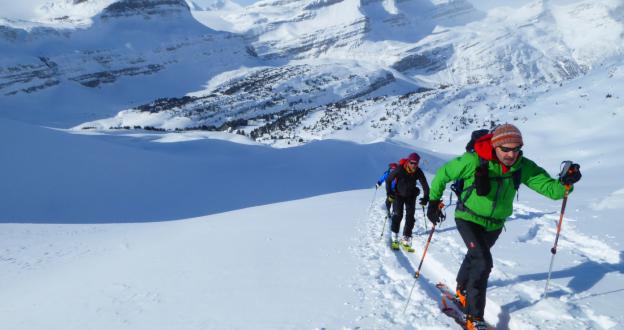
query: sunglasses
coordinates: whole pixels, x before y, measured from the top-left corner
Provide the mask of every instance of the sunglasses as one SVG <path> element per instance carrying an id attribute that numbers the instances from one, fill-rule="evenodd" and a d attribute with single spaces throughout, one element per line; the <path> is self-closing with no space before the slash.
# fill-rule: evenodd
<path id="1" fill-rule="evenodd" d="M 409 164 L 413 166 L 417 166 L 418 164 L 418 162 L 410 161 Z"/>
<path id="2" fill-rule="evenodd" d="M 499 146 L 499 149 L 503 152 L 512 152 L 512 151 L 517 153 L 518 151 L 519 153 L 522 147 L 523 146 L 519 146 L 512 148 L 501 146 Z"/>

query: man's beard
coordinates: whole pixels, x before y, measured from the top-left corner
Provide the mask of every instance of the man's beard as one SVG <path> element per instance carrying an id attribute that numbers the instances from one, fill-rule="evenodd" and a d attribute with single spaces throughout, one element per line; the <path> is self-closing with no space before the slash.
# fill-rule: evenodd
<path id="1" fill-rule="evenodd" d="M 503 163 L 508 166 L 513 165 L 513 162 L 514 164 L 517 157 L 506 157 L 504 158 L 503 159 Z"/>

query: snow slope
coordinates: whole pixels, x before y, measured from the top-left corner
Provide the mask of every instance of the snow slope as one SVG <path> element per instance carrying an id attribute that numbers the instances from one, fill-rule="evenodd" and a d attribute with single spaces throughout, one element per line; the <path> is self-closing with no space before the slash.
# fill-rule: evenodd
<path id="1" fill-rule="evenodd" d="M 441 280 L 451 284 L 465 250 L 450 218 L 437 231 L 407 310 L 403 312 L 426 237 L 422 216 L 418 213 L 415 234 L 416 253 L 392 252 L 380 237 L 383 224 L 382 197 L 378 194 L 370 210 L 371 188 L 243 209 L 209 216 L 165 222 L 114 224 L 0 224 L 4 299 L 1 306 L 4 324 L 8 329 L 110 329 L 163 329 L 244 328 L 267 329 L 316 328 L 446 329 L 458 327 L 439 311 L 435 283 Z M 622 294 L 618 285 L 624 277 L 621 251 L 597 237 L 587 235 L 574 227 L 587 219 L 574 215 L 567 218 L 554 270 L 550 299 L 540 300 L 557 218 L 557 202 L 542 210 L 526 206 L 523 200 L 494 249 L 495 267 L 492 275 L 486 317 L 500 329 L 565 329 L 573 327 L 600 329 L 619 329 L 624 321 L 615 302 Z M 572 194 L 570 206 L 575 202 Z"/>
<path id="2" fill-rule="evenodd" d="M 379 165 L 411 149 L 383 143 L 364 145 L 335 141 L 324 141 L 290 149 L 276 149 L 250 142 L 240 143 L 214 139 L 188 140 L 176 143 L 156 143 L 172 141 L 170 136 L 162 134 L 148 134 L 129 136 L 76 135 L 65 132 L 1 119 L 0 124 L 0 135 L 3 145 L 0 161 L 4 166 L 0 176 L 5 188 L 1 197 L 5 202 L 0 205 L 1 222 L 78 223 L 157 221 L 186 218 L 329 193 L 368 187 L 371 178 L 378 175 Z M 347 175 L 335 168 L 347 168 L 356 167 Z M 430 160 L 433 164 L 437 158 L 433 155 Z M 12 139 L 19 143 L 9 143 Z"/>
<path id="3" fill-rule="evenodd" d="M 566 217 L 551 280 L 548 299 L 542 299 L 551 254 L 549 250 L 554 240 L 558 218 L 557 204 L 551 201 L 548 207 L 540 210 L 526 205 L 533 203 L 534 197 L 525 202 L 516 203 L 514 215 L 507 223 L 506 228 L 493 249 L 494 267 L 489 284 L 485 318 L 499 329 L 566 329 L 573 328 L 596 329 L 621 329 L 624 321 L 616 303 L 606 302 L 621 299 L 622 295 L 620 284 L 624 278 L 624 256 L 618 243 L 606 244 L 602 239 L 579 230 L 576 226 L 593 219 L 576 214 Z M 422 216 L 417 218 L 416 254 L 393 253 L 379 238 L 384 212 L 379 206 L 372 214 L 367 225 L 362 231 L 357 251 L 367 263 L 362 268 L 363 277 L 374 278 L 376 282 L 368 283 L 363 293 L 367 300 L 374 302 L 376 312 L 367 319 L 382 322 L 380 328 L 408 328 L 425 329 L 435 327 L 427 323 L 441 319 L 436 307 L 428 303 L 439 295 L 435 286 L 440 280 L 454 286 L 454 278 L 466 250 L 450 216 L 435 233 L 413 296 L 413 305 L 403 314 L 404 303 L 414 281 L 412 275 L 418 266 L 428 233 L 424 230 Z M 576 200 L 573 193 L 570 198 L 570 208 Z M 452 213 L 452 207 L 446 211 Z"/>
<path id="4" fill-rule="evenodd" d="M 304 200 L 246 209 L 181 221 L 140 224 L 83 225 L 30 225 L 2 224 L 0 248 L 5 251 L 1 260 L 3 268 L 1 286 L 5 296 L 0 306 L 4 329 L 280 329 L 332 327 L 353 322 L 361 312 L 358 308 L 358 295 L 351 286 L 359 260 L 350 250 L 350 236 L 346 236 L 364 216 L 362 200 L 368 199 L 368 190 L 330 195 Z"/>

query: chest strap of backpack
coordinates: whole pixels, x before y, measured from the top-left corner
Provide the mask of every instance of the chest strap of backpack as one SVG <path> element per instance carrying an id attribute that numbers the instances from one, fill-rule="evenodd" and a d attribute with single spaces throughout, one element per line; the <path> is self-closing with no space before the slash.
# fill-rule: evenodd
<path id="1" fill-rule="evenodd" d="M 513 172 L 510 176 L 506 176 L 490 177 L 489 180 L 496 180 L 497 184 L 496 187 L 496 191 L 492 206 L 491 212 L 489 216 L 484 216 L 476 213 L 466 206 L 465 203 L 475 189 L 475 185 L 474 183 L 465 189 L 463 193 L 464 198 L 459 198 L 457 204 L 456 209 L 460 211 L 468 213 L 484 220 L 489 224 L 493 223 L 498 224 L 504 224 L 505 220 L 497 219 L 492 217 L 494 212 L 496 208 L 499 197 L 500 191 L 503 181 L 510 178 L 513 180 L 514 188 L 517 192 L 521 183 L 521 174 L 520 170 L 518 170 Z"/>

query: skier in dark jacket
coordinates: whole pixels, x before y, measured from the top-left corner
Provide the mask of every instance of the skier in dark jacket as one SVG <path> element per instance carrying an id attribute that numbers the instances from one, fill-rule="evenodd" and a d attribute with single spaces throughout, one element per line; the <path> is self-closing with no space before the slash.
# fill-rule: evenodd
<path id="1" fill-rule="evenodd" d="M 387 170 L 381 175 L 376 184 L 376 188 L 378 188 L 383 184 L 384 184 L 386 179 L 391 172 L 398 167 L 398 163 L 390 163 Z M 396 181 L 392 183 L 391 190 L 393 193 L 391 196 L 387 194 L 385 202 L 386 209 L 389 214 L 391 212 L 392 200 L 392 196 L 394 194 L 394 189 L 395 187 Z"/>
<path id="2" fill-rule="evenodd" d="M 520 183 L 539 193 L 552 199 L 562 199 L 566 190 L 581 178 L 578 164 L 571 164 L 572 171 L 560 174 L 559 180 L 553 178 L 543 169 L 527 158 L 523 157 L 521 149 L 523 145 L 522 136 L 518 128 L 510 124 L 499 125 L 491 134 L 484 135 L 474 143 L 474 152 L 467 152 L 443 165 L 437 172 L 432 182 L 429 205 L 427 215 L 431 222 L 436 224 L 441 220 L 439 207 L 446 184 L 454 180 L 463 180 L 466 187 L 461 191 L 455 212 L 455 219 L 458 230 L 467 248 L 467 252 L 457 274 L 457 295 L 465 310 L 468 329 L 487 329 L 483 319 L 486 301 L 487 282 L 493 265 L 493 260 L 490 250 L 495 243 L 503 228 L 506 218 L 512 214 L 514 197 Z"/>
<path id="3" fill-rule="evenodd" d="M 401 243 L 408 251 L 413 252 L 411 245 L 412 233 L 415 221 L 414 215 L 415 209 L 416 199 L 420 192 L 415 182 L 419 181 L 424 191 L 424 197 L 420 199 L 420 205 L 426 205 L 428 201 L 429 191 L 429 186 L 425 176 L 419 166 L 420 156 L 416 153 L 411 153 L 407 158 L 402 160 L 397 168 L 390 173 L 386 179 L 386 187 L 387 193 L 393 201 L 393 212 L 391 228 L 392 234 L 392 249 L 398 249 L 399 245 L 399 231 L 404 209 L 405 207 L 405 223 Z M 393 192 L 392 188 L 392 184 L 396 179 L 396 186 Z"/>

